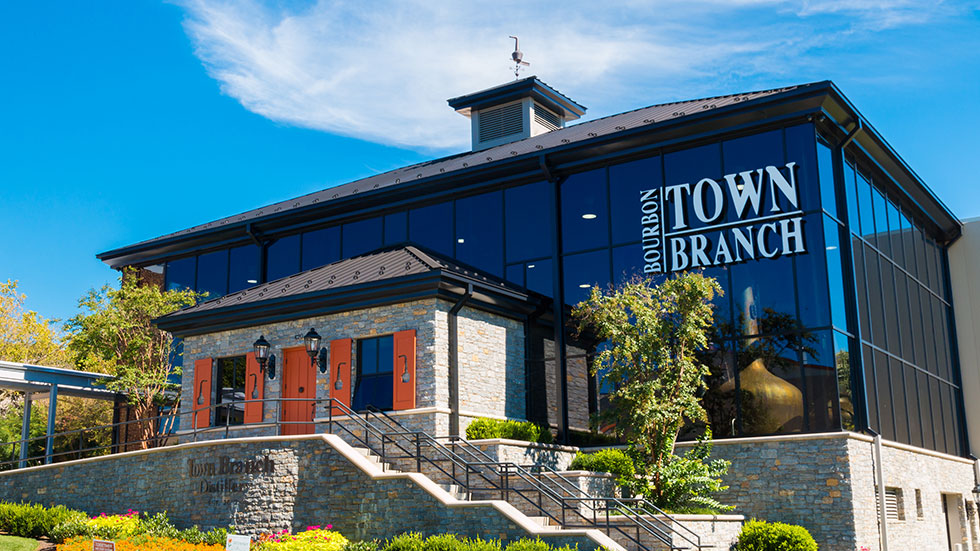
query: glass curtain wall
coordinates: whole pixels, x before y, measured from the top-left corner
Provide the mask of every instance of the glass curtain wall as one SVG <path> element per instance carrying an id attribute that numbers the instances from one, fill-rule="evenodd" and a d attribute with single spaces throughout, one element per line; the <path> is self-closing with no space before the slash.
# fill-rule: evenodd
<path id="1" fill-rule="evenodd" d="M 887 439 L 957 455 L 963 454 L 959 411 L 960 389 L 957 383 L 951 347 L 951 303 L 946 281 L 947 260 L 944 246 L 931 237 L 925 227 L 887 191 L 895 186 L 848 154 L 841 162 L 847 217 L 846 225 L 835 219 L 834 224 L 839 241 L 848 240 L 852 252 L 864 379 L 868 400 L 868 425 Z M 849 342 L 850 353 L 857 353 Z"/>

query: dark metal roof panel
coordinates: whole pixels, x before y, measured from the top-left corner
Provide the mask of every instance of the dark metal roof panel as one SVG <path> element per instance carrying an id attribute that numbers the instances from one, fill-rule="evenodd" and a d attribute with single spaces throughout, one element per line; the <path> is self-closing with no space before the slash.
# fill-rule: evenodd
<path id="1" fill-rule="evenodd" d="M 257 221 L 266 216 L 356 195 L 360 193 L 401 185 L 467 168 L 490 164 L 501 159 L 542 152 L 558 147 L 643 126 L 652 125 L 715 109 L 771 96 L 811 85 L 800 85 L 769 90 L 661 104 L 577 124 L 536 136 L 475 152 L 469 152 L 409 166 L 284 201 L 134 244 L 127 247 L 136 247 L 171 238 L 187 236 L 199 232 L 239 223 Z M 110 259 L 114 252 L 110 251 L 99 256 Z"/>

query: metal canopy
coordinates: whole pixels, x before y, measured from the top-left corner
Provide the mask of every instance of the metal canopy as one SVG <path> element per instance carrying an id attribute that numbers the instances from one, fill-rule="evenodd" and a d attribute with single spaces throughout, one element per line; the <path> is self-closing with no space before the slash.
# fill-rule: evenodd
<path id="1" fill-rule="evenodd" d="M 49 399 L 46 429 L 46 441 L 45 464 L 50 463 L 53 449 L 53 434 L 59 393 L 70 396 L 108 400 L 115 400 L 117 393 L 107 389 L 99 381 L 112 378 L 106 374 L 11 362 L 0 360 L 0 388 L 24 392 L 24 405 L 20 446 L 20 467 L 24 467 L 28 458 L 28 449 L 31 409 L 33 399 Z"/>

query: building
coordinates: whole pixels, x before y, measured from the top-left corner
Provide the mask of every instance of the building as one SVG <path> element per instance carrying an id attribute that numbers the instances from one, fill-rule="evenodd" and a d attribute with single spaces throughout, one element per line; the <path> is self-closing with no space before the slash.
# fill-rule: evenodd
<path id="1" fill-rule="evenodd" d="M 659 105 L 570 126 L 586 109 L 533 76 L 449 101 L 450 106 L 472 120 L 473 151 L 392 171 L 97 255 L 114 268 L 138 267 L 144 277 L 209 293 L 212 299 L 158 321 L 183 341 L 182 427 L 239 426 L 240 434 L 270 434 L 282 419 L 284 433 L 313 431 L 312 420 L 335 412 L 316 401 L 331 396 L 357 409 L 373 405 L 435 435 L 459 434 L 475 416 L 527 419 L 552 425 L 562 438 L 589 427 L 589 415 L 601 407 L 604 390 L 588 372 L 596 346 L 565 330 L 570 309 L 595 285 L 615 284 L 624 278 L 694 269 L 716 278 L 726 293 L 716 301 L 716 336 L 709 354 L 713 369 L 705 399 L 718 454 L 733 460 L 729 498 L 746 514 L 805 524 L 827 549 L 980 548 L 973 489 L 976 485 L 963 394 L 965 358 L 975 379 L 976 362 L 957 346 L 952 298 L 972 309 L 950 282 L 950 251 L 964 227 L 831 82 Z M 277 375 L 261 365 L 251 350 L 260 335 L 270 344 Z M 302 338 L 311 327 L 324 340 L 307 354 Z M 248 397 L 290 400 L 221 406 Z"/>

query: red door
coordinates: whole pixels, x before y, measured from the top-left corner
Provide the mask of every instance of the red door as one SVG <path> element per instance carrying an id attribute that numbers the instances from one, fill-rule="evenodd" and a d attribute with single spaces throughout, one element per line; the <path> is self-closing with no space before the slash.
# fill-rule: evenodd
<path id="1" fill-rule="evenodd" d="M 316 392 L 315 368 L 311 363 L 310 358 L 303 347 L 284 350 L 284 359 L 281 395 L 283 399 L 305 399 L 283 401 L 281 408 L 282 413 L 281 417 L 282 423 L 280 433 L 284 435 L 310 434 L 314 432 L 313 418 Z"/>

